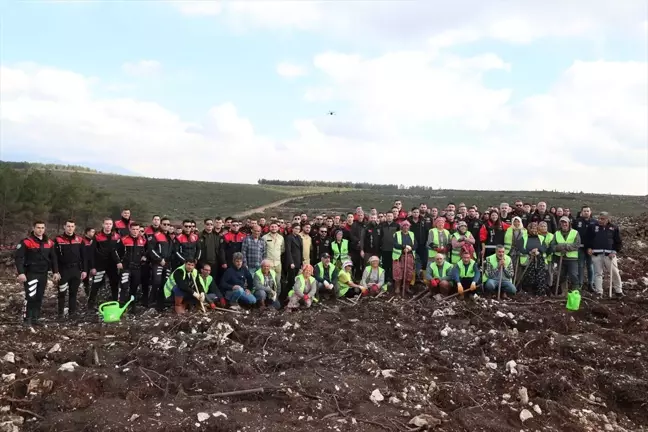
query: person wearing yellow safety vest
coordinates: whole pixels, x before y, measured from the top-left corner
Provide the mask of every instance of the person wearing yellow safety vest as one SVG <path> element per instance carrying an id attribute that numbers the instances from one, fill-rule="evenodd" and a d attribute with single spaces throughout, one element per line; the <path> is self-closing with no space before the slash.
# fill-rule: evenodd
<path id="1" fill-rule="evenodd" d="M 190 258 L 172 272 L 164 286 L 164 293 L 166 298 L 174 296 L 174 309 L 177 314 L 185 314 L 187 304 L 194 304 L 198 301 L 204 301 L 206 290 L 199 292 L 197 279 L 198 275 L 196 268 L 196 260 Z"/>
<path id="2" fill-rule="evenodd" d="M 338 230 L 335 234 L 335 240 L 331 244 L 331 249 L 333 257 L 333 262 L 336 267 L 341 268 L 343 263 L 350 259 L 349 250 L 349 241 L 343 238 L 344 236 L 344 230 Z"/>
<path id="3" fill-rule="evenodd" d="M 361 286 L 352 281 L 351 272 L 353 265 L 352 261 L 348 260 L 343 263 L 338 275 L 336 287 L 336 295 L 338 298 L 345 297 L 354 297 L 356 294 L 361 292 Z"/>
<path id="4" fill-rule="evenodd" d="M 369 264 L 363 272 L 360 284 L 362 286 L 361 295 L 369 295 L 367 294 L 377 295 L 382 290 L 387 291 L 387 286 L 385 282 L 385 271 L 380 266 L 380 259 L 376 256 L 369 257 Z"/>
<path id="5" fill-rule="evenodd" d="M 335 296 L 335 285 L 337 281 L 339 272 L 337 268 L 331 262 L 331 256 L 327 253 L 322 253 L 320 261 L 314 268 L 314 273 L 313 275 L 317 282 L 318 294 L 320 299 L 324 293 L 330 296 Z"/>
<path id="6" fill-rule="evenodd" d="M 553 275 L 554 271 L 553 266 L 553 252 L 552 245 L 554 237 L 553 233 L 548 232 L 548 223 L 544 221 L 538 222 L 538 234 L 544 237 L 544 244 L 546 248 L 545 257 L 545 263 L 547 264 L 548 284 L 550 287 L 553 286 Z"/>
<path id="7" fill-rule="evenodd" d="M 521 218 L 515 215 L 512 220 L 512 224 L 506 231 L 504 237 L 504 242 L 506 253 L 510 256 L 515 260 L 519 258 L 519 250 L 517 250 L 517 247 L 524 234 L 527 232 L 523 225 Z"/>
<path id="8" fill-rule="evenodd" d="M 547 250 L 545 243 L 545 237 L 538 233 L 538 222 L 531 222 L 518 243 L 517 248 L 520 253 L 520 264 L 523 268 L 524 280 L 518 280 L 518 287 L 530 287 L 534 293 L 540 295 L 549 295 L 548 274 L 545 259 L 545 254 Z"/>
<path id="9" fill-rule="evenodd" d="M 227 304 L 226 299 L 218 287 L 215 279 L 211 274 L 212 268 L 210 264 L 204 263 L 200 270 L 199 276 L 197 279 L 198 286 L 206 293 L 205 298 L 213 309 L 218 304 L 224 308 Z"/>
<path id="10" fill-rule="evenodd" d="M 476 255 L 474 252 L 475 239 L 468 230 L 468 224 L 464 221 L 457 222 L 457 231 L 451 235 L 451 244 L 452 248 L 451 257 L 451 264 L 456 264 L 461 260 L 460 255 L 463 249 L 470 251 L 472 251 L 473 259 L 476 259 Z"/>
<path id="11" fill-rule="evenodd" d="M 295 279 L 293 289 L 288 294 L 288 299 L 287 310 L 293 310 L 299 307 L 301 303 L 307 308 L 309 308 L 315 300 L 315 297 L 317 293 L 317 282 L 313 276 L 313 266 L 307 264 L 303 266 L 302 271 Z"/>
<path id="12" fill-rule="evenodd" d="M 483 278 L 484 282 L 484 292 L 498 292 L 498 287 L 501 273 L 501 289 L 504 295 L 509 294 L 515 294 L 517 290 L 513 282 L 514 272 L 512 260 L 506 253 L 504 245 L 497 245 L 495 249 L 495 254 L 486 258 L 484 274 Z"/>
<path id="13" fill-rule="evenodd" d="M 272 260 L 264 259 L 261 263 L 261 267 L 254 272 L 253 277 L 253 294 L 260 306 L 261 310 L 265 309 L 267 301 L 278 310 L 281 306 L 277 300 L 280 288 L 278 276 L 274 270 L 272 270 Z"/>
<path id="14" fill-rule="evenodd" d="M 404 220 L 401 224 L 401 230 L 394 233 L 394 242 L 392 256 L 393 263 L 392 263 L 395 288 L 396 295 L 401 294 L 401 287 L 403 290 L 403 294 L 407 292 L 409 286 L 413 284 L 415 279 L 414 268 L 415 259 L 413 253 L 417 247 L 416 239 L 413 233 L 409 231 L 410 225 L 410 221 Z"/>
<path id="15" fill-rule="evenodd" d="M 442 216 L 434 220 L 435 227 L 428 232 L 427 244 L 428 248 L 428 262 L 432 261 L 438 252 L 439 253 L 446 254 L 449 245 L 451 241 L 450 238 L 450 232 L 444 228 L 446 220 Z"/>
<path id="16" fill-rule="evenodd" d="M 464 291 L 471 290 L 471 298 L 480 285 L 481 272 L 478 264 L 473 257 L 471 253 L 467 251 L 463 251 L 461 255 L 461 261 L 455 264 L 451 271 L 451 278 L 456 285 L 458 293 L 463 297 Z"/>
<path id="17" fill-rule="evenodd" d="M 428 267 L 427 265 L 426 279 L 427 284 L 431 291 L 435 292 L 438 288 L 439 293 L 446 295 L 451 291 L 452 285 L 451 271 L 454 266 L 445 260 L 445 255 L 441 253 L 437 253 L 433 260 L 429 262 Z"/>
<path id="18" fill-rule="evenodd" d="M 565 292 L 568 278 L 571 283 L 572 290 L 580 290 L 578 275 L 578 252 L 582 242 L 578 231 L 571 228 L 571 222 L 568 217 L 564 216 L 560 218 L 559 225 L 560 229 L 555 232 L 552 247 L 554 251 L 554 262 L 558 262 L 558 264 L 561 268 L 561 272 L 557 277 L 562 278 L 562 282 L 559 286 L 559 293 Z M 562 257 L 562 264 L 559 263 Z"/>

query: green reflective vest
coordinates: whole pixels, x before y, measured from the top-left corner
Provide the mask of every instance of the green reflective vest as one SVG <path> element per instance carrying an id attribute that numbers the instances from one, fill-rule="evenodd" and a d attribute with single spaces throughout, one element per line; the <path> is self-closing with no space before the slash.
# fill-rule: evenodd
<path id="1" fill-rule="evenodd" d="M 349 253 L 348 240 L 343 239 L 340 245 L 335 241 L 331 244 L 331 248 L 333 253 L 333 262 L 341 261 L 342 263 L 349 260 Z"/>
<path id="2" fill-rule="evenodd" d="M 384 274 L 384 269 L 380 267 L 378 267 L 378 277 L 379 277 Z M 365 272 L 369 272 L 370 275 L 372 270 L 371 266 L 366 266 L 365 268 Z M 384 291 L 388 290 L 387 289 L 387 285 L 388 284 L 384 283 L 382 289 Z"/>
<path id="3" fill-rule="evenodd" d="M 451 263 L 454 264 L 460 261 L 461 260 L 460 256 L 461 248 L 455 249 L 453 247 L 451 255 Z M 459 232 L 456 232 L 451 236 L 454 237 L 458 242 L 461 235 Z M 471 238 L 473 237 L 471 233 L 467 231 L 464 235 L 467 238 Z M 473 259 L 476 259 L 476 255 L 477 254 L 473 253 Z"/>
<path id="4" fill-rule="evenodd" d="M 439 242 L 439 235 L 440 231 L 436 228 L 434 228 L 429 231 L 432 232 L 432 241 L 433 245 L 437 247 L 442 247 L 446 245 L 440 245 Z M 434 258 L 437 254 L 438 252 L 432 248 L 428 248 L 428 257 L 429 259 Z M 446 239 L 450 239 L 450 234 L 448 230 L 443 229 L 443 231 L 446 237 Z"/>
<path id="5" fill-rule="evenodd" d="M 487 258 L 487 260 L 490 264 L 493 269 L 498 269 L 498 260 L 496 254 L 493 254 Z M 511 262 L 511 260 L 510 256 L 506 255 L 504 257 L 505 264 L 505 268 L 509 266 Z M 484 272 L 482 279 L 484 282 L 488 279 L 487 278 L 486 272 Z"/>
<path id="6" fill-rule="evenodd" d="M 207 293 L 210 286 L 213 280 L 212 276 L 210 275 L 208 275 L 206 279 L 203 279 L 201 276 L 197 277 L 197 279 L 199 282 L 204 292 Z"/>
<path id="7" fill-rule="evenodd" d="M 302 294 L 304 293 L 305 285 L 305 279 L 303 275 L 304 274 L 299 274 L 295 279 L 295 285 L 299 286 L 302 292 Z M 312 292 L 311 293 L 306 295 L 312 296 L 312 299 L 314 303 L 318 303 L 319 301 Z M 312 276 L 310 276 L 309 279 L 310 284 L 316 284 L 316 279 Z M 294 289 L 293 289 L 288 292 L 288 297 L 294 295 Z"/>
<path id="8" fill-rule="evenodd" d="M 554 234 L 547 232 L 547 233 L 544 237 L 544 245 L 548 248 L 550 247 L 552 242 L 554 238 Z M 550 263 L 552 259 L 552 255 L 548 252 L 545 256 L 545 261 L 548 265 Z"/>
<path id="9" fill-rule="evenodd" d="M 464 265 L 463 261 L 459 261 L 456 265 L 458 269 L 460 279 L 471 279 L 475 277 L 475 269 L 474 271 L 475 260 L 471 259 L 468 265 Z"/>
<path id="10" fill-rule="evenodd" d="M 520 256 L 520 260 L 519 261 L 520 265 L 524 265 L 528 262 L 529 256 L 528 254 L 524 254 Z M 526 249 L 527 245 L 528 237 L 528 232 L 524 230 L 523 235 L 523 249 Z M 541 235 L 538 235 L 539 240 L 543 245 L 545 241 L 545 237 Z"/>
<path id="11" fill-rule="evenodd" d="M 265 276 L 262 272 L 262 271 L 261 267 L 255 271 L 255 276 L 259 278 L 260 282 L 265 283 Z M 277 288 L 278 284 L 278 282 L 276 276 L 276 272 L 270 268 L 269 272 L 271 277 L 275 282 L 275 289 Z"/>
<path id="12" fill-rule="evenodd" d="M 340 297 L 344 297 L 350 288 L 350 286 L 346 283 L 341 282 L 341 280 L 346 278 L 343 276 L 348 276 L 348 279 L 351 280 L 350 275 L 351 274 L 347 273 L 344 269 L 339 270 L 338 279 L 338 291 L 337 296 Z"/>
<path id="13" fill-rule="evenodd" d="M 566 239 L 564 237 L 561 230 L 555 233 L 555 239 L 557 244 L 574 244 L 578 233 L 575 229 L 571 229 Z M 564 255 L 565 258 L 574 259 L 578 259 L 578 250 L 574 251 L 568 252 Z M 554 253 L 555 256 L 560 256 L 562 253 Z"/>
<path id="14" fill-rule="evenodd" d="M 399 260 L 402 254 L 402 249 L 398 249 L 394 247 L 393 250 L 392 254 L 392 258 L 394 261 Z M 397 231 L 395 234 L 396 239 L 398 244 L 403 244 L 402 241 L 402 231 Z M 414 245 L 415 239 L 413 232 L 409 231 L 411 232 L 408 232 L 409 237 L 411 240 L 412 246 Z M 412 253 L 414 252 L 412 249 Z"/>
<path id="15" fill-rule="evenodd" d="M 323 263 L 320 261 L 316 266 L 319 270 L 319 274 L 323 279 L 328 281 L 331 282 L 332 280 L 333 273 L 335 269 L 332 265 L 329 265 L 328 269 L 325 269 Z M 328 270 L 328 273 L 325 273 L 326 270 Z"/>
<path id="16" fill-rule="evenodd" d="M 505 233 L 504 239 L 504 243 L 505 249 L 507 255 L 510 254 L 511 249 L 513 244 L 513 234 L 514 228 L 510 226 Z M 526 228 L 521 228 L 522 233 L 523 237 L 527 232 Z"/>
<path id="17" fill-rule="evenodd" d="M 441 279 L 445 278 L 448 274 L 448 272 L 452 269 L 452 265 L 449 262 L 445 261 L 444 262 L 440 272 L 438 265 L 434 262 L 431 262 L 429 265 L 430 272 L 433 279 Z"/>
<path id="18" fill-rule="evenodd" d="M 171 273 L 164 286 L 164 294 L 166 298 L 171 297 L 173 288 L 176 286 L 175 277 L 176 272 L 180 272 L 183 280 L 186 276 L 186 271 L 184 263 L 183 265 L 179 267 Z M 198 272 L 195 267 L 190 276 L 191 276 L 195 285 L 198 286 L 196 280 Z"/>

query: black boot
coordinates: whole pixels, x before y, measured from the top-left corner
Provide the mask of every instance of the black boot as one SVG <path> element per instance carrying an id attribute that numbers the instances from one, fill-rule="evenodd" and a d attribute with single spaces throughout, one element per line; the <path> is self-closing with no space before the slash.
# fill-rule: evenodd
<path id="1" fill-rule="evenodd" d="M 32 326 L 32 318 L 31 309 L 28 307 L 30 306 L 26 306 L 27 310 L 26 308 L 25 315 L 23 321 L 23 326 L 29 328 L 33 327 Z"/>

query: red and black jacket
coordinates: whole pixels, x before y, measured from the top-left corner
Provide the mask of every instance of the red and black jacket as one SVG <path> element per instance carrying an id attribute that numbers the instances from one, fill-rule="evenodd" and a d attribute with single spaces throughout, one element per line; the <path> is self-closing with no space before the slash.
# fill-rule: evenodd
<path id="1" fill-rule="evenodd" d="M 83 236 L 84 249 L 84 253 L 86 260 L 87 264 L 87 268 L 90 269 L 94 268 L 94 238 L 88 238 L 87 236 Z"/>
<path id="2" fill-rule="evenodd" d="M 115 221 L 114 226 L 115 229 L 120 236 L 120 237 L 124 237 L 128 235 L 129 233 L 130 225 L 132 220 L 128 219 L 120 218 L 119 220 Z"/>
<path id="3" fill-rule="evenodd" d="M 121 236 L 116 232 L 112 232 L 108 234 L 101 231 L 95 235 L 94 239 L 93 268 L 99 267 L 104 268 L 107 266 L 116 265 L 120 260 L 117 250 L 121 242 Z"/>
<path id="4" fill-rule="evenodd" d="M 15 260 L 15 264 L 18 274 L 25 274 L 26 272 L 35 273 L 47 273 L 50 269 L 55 273 L 59 272 L 54 242 L 44 235 L 42 239 L 38 239 L 32 232 L 29 236 L 21 241 L 17 246 L 14 256 Z"/>
<path id="5" fill-rule="evenodd" d="M 147 242 L 150 242 L 153 238 L 154 235 L 159 231 L 159 227 L 157 228 L 152 227 L 154 226 L 147 226 L 144 231 L 144 235 L 146 239 Z"/>
<path id="6" fill-rule="evenodd" d="M 238 232 L 228 231 L 223 237 L 222 245 L 225 258 L 228 265 L 232 266 L 232 258 L 235 253 L 242 251 L 242 242 L 247 236 L 246 234 L 240 231 Z"/>
<path id="7" fill-rule="evenodd" d="M 86 248 L 83 237 L 73 234 L 71 237 L 64 233 L 56 237 L 55 242 L 55 249 L 57 257 L 57 261 L 60 269 L 77 269 L 83 272 L 87 272 L 88 268 Z"/>
<path id="8" fill-rule="evenodd" d="M 198 260 L 200 257 L 199 236 L 193 233 L 188 235 L 182 233 L 177 235 L 174 241 L 174 251 L 173 258 L 175 263 L 179 265 L 183 264 L 188 259 L 193 259 Z"/>
<path id="9" fill-rule="evenodd" d="M 140 235 L 133 237 L 130 234 L 121 238 L 121 245 L 119 248 L 119 253 L 121 257 L 121 262 L 124 269 L 138 269 L 142 264 L 142 258 L 146 256 L 147 244 L 145 237 Z"/>
<path id="10" fill-rule="evenodd" d="M 148 243 L 148 254 L 149 258 L 153 263 L 158 264 L 164 259 L 166 264 L 171 260 L 173 253 L 173 239 L 170 235 L 158 230 L 152 237 L 152 238 Z"/>

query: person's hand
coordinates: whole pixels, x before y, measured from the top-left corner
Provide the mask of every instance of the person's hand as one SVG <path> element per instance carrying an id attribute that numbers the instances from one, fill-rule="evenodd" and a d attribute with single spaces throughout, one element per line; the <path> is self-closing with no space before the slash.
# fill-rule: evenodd
<path id="1" fill-rule="evenodd" d="M 97 270 L 93 268 L 93 269 L 90 270 L 90 276 L 95 276 L 97 272 Z"/>
<path id="2" fill-rule="evenodd" d="M 60 281 L 61 277 L 60 272 L 59 274 L 58 272 L 53 274 L 53 281 L 56 282 Z"/>
<path id="3" fill-rule="evenodd" d="M 474 282 L 472 282 L 470 286 L 470 290 L 472 291 L 476 290 L 477 286 L 476 288 L 476 283 Z"/>
<path id="4" fill-rule="evenodd" d="M 209 305 L 212 310 L 216 308 L 216 307 L 215 303 L 211 302 L 213 303 L 209 303 L 211 304 Z"/>
<path id="5" fill-rule="evenodd" d="M 410 252 L 412 250 L 410 246 L 408 245 L 406 246 L 405 247 L 405 251 Z"/>
<path id="6" fill-rule="evenodd" d="M 294 263 L 293 265 L 292 263 L 290 266 L 291 269 L 294 269 L 295 267 Z"/>
<path id="7" fill-rule="evenodd" d="M 463 295 L 464 289 L 461 283 L 460 282 L 457 286 L 458 293 L 461 295 L 462 293 Z"/>
<path id="8" fill-rule="evenodd" d="M 141 258 L 141 262 L 145 262 L 146 260 L 146 256 L 142 256 Z"/>
<path id="9" fill-rule="evenodd" d="M 221 268 L 226 269 L 227 269 L 228 265 L 227 267 L 227 264 L 223 264 L 222 263 Z"/>
<path id="10" fill-rule="evenodd" d="M 166 265 L 166 261 L 163 259 L 162 259 L 159 264 L 160 266 L 164 267 Z"/>
<path id="11" fill-rule="evenodd" d="M 310 300 L 309 299 L 309 296 L 306 294 L 303 295 L 303 300 L 306 301 Z"/>
<path id="12" fill-rule="evenodd" d="M 245 293 L 246 295 L 250 295 L 251 293 L 252 292 L 248 289 L 245 289 Z"/>
<path id="13" fill-rule="evenodd" d="M 123 269 L 123 265 L 122 263 L 118 263 L 116 267 L 117 267 L 117 269 L 121 270 Z"/>
<path id="14" fill-rule="evenodd" d="M 593 254 L 593 250 L 590 248 L 587 249 L 587 254 L 591 256 Z"/>
<path id="15" fill-rule="evenodd" d="M 17 281 L 21 283 L 25 283 L 27 279 L 25 274 L 21 274 L 17 276 Z"/>
<path id="16" fill-rule="evenodd" d="M 369 291 L 369 290 L 365 288 L 361 288 L 361 292 L 360 295 L 363 296 L 363 297 L 368 295 Z"/>
<path id="17" fill-rule="evenodd" d="M 610 259 L 614 259 L 616 257 L 616 253 L 612 252 L 614 253 L 609 253 L 609 255 L 608 255 Z"/>
<path id="18" fill-rule="evenodd" d="M 504 268 L 505 266 L 505 261 L 506 260 L 503 259 L 499 260 L 499 266 L 500 268 Z"/>
<path id="19" fill-rule="evenodd" d="M 364 251 L 360 251 L 360 254 L 363 259 L 365 255 L 365 252 Z"/>
<path id="20" fill-rule="evenodd" d="M 243 290 L 243 288 L 237 285 L 233 287 L 233 290 L 236 291 Z"/>
<path id="21" fill-rule="evenodd" d="M 275 301 L 277 296 L 277 295 L 275 291 L 271 291 L 268 296 L 269 296 L 269 298 L 273 301 Z"/>
<path id="22" fill-rule="evenodd" d="M 80 276 L 81 280 L 83 280 L 87 277 L 87 273 L 86 272 L 82 272 Z"/>
<path id="23" fill-rule="evenodd" d="M 227 303 L 226 299 L 224 298 L 220 298 L 219 302 L 221 306 L 222 307 L 226 307 Z"/>
<path id="24" fill-rule="evenodd" d="M 198 292 L 194 292 L 193 295 L 193 297 L 197 299 L 198 300 L 200 300 L 200 294 Z"/>
<path id="25" fill-rule="evenodd" d="M 432 279 L 431 284 L 431 286 L 435 288 L 438 287 L 439 283 L 440 283 L 439 279 Z"/>
<path id="26" fill-rule="evenodd" d="M 205 299 L 205 293 L 203 292 L 204 293 L 200 293 L 200 300 L 202 303 Z"/>

